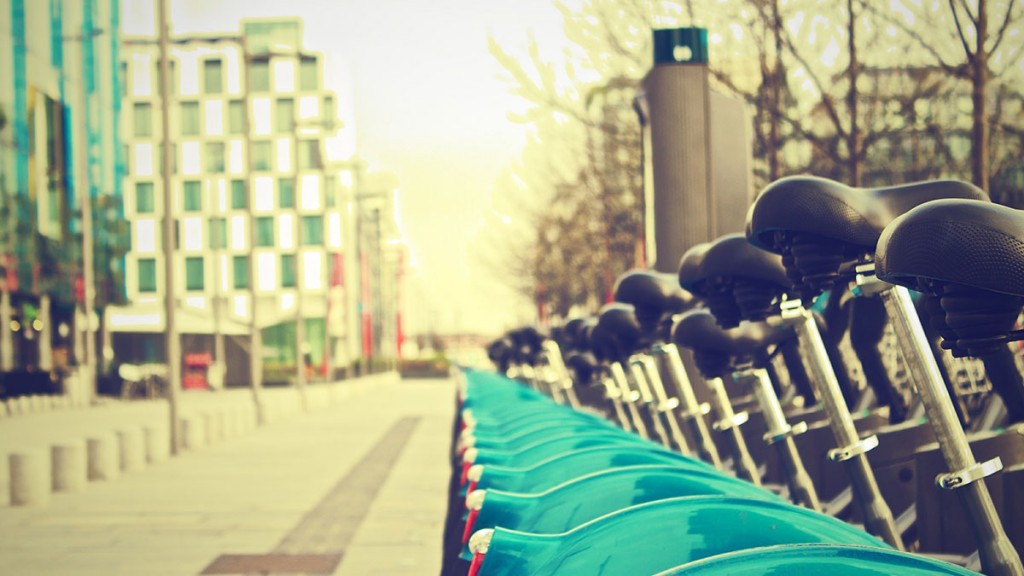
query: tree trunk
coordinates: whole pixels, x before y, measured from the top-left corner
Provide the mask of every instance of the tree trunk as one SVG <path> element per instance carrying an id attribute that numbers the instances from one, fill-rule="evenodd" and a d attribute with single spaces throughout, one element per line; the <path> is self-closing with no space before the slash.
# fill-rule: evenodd
<path id="1" fill-rule="evenodd" d="M 977 46 L 972 62 L 972 103 L 973 107 L 972 118 L 972 154 L 971 163 L 973 183 L 987 192 L 989 188 L 989 131 L 986 96 L 989 70 L 989 55 L 983 43 L 988 36 L 988 20 L 985 0 L 979 0 L 976 30 Z"/>
<path id="2" fill-rule="evenodd" d="M 847 141 L 848 155 L 848 167 L 851 186 L 861 186 L 862 174 L 860 140 L 858 113 L 857 82 L 859 74 L 859 63 L 855 39 L 856 23 L 853 7 L 853 0 L 847 0 L 847 7 L 849 20 L 848 27 L 848 34 L 849 66 L 848 70 L 849 86 L 847 97 L 847 102 L 850 119 L 850 128 Z"/>

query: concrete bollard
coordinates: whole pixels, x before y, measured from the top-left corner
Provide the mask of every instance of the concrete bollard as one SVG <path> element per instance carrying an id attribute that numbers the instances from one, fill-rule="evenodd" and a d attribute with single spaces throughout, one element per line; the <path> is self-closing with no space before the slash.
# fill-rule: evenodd
<path id="1" fill-rule="evenodd" d="M 117 479 L 120 475 L 120 468 L 118 442 L 113 434 L 90 436 L 87 440 L 87 457 L 88 479 L 92 481 L 107 481 Z"/>
<path id="2" fill-rule="evenodd" d="M 180 419 L 180 437 L 183 450 L 195 450 L 201 448 L 205 445 L 205 440 L 206 436 L 204 428 L 204 420 L 200 417 L 194 416 L 191 416 Z"/>
<path id="3" fill-rule="evenodd" d="M 9 454 L 9 480 L 10 500 L 11 506 L 37 506 L 46 504 L 50 501 L 51 487 L 50 459 L 44 450 L 25 450 Z"/>
<path id="4" fill-rule="evenodd" d="M 162 427 L 152 426 L 146 426 L 143 431 L 145 448 L 146 461 L 151 464 L 167 461 L 170 455 L 170 442 L 168 434 Z"/>
<path id="5" fill-rule="evenodd" d="M 146 454 L 141 429 L 135 428 L 125 428 L 117 431 L 119 450 L 119 463 L 121 471 L 127 472 L 140 470 L 144 468 L 146 463 Z"/>
<path id="6" fill-rule="evenodd" d="M 20 414 L 25 415 L 33 413 L 33 407 L 31 397 L 27 396 L 21 396 L 17 398 L 19 409 Z"/>
<path id="7" fill-rule="evenodd" d="M 8 408 L 6 403 L 4 402 L 0 402 L 0 418 L 4 418 L 8 416 L 9 416 Z"/>
<path id="8" fill-rule="evenodd" d="M 57 492 L 77 492 L 84 489 L 88 481 L 88 474 L 85 441 L 70 441 L 51 445 L 51 461 L 52 491 Z"/>

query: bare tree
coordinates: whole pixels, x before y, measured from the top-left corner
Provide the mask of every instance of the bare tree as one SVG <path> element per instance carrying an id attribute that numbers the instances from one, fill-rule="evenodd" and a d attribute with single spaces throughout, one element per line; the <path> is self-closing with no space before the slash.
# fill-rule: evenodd
<path id="1" fill-rule="evenodd" d="M 1024 50 L 1024 42 L 1020 41 L 1019 25 L 1024 16 L 1024 10 L 1013 0 L 975 0 L 973 7 L 965 0 L 933 0 L 917 9 L 910 3 L 900 2 L 898 12 L 882 9 L 875 3 L 864 0 L 857 0 L 864 10 L 872 13 L 902 32 L 936 64 L 952 76 L 969 82 L 971 86 L 972 120 L 971 125 L 971 176 L 974 183 L 987 191 L 990 183 L 990 114 L 988 108 L 990 80 L 1004 74 L 1019 61 Z M 963 52 L 950 55 L 949 44 L 958 45 Z M 1003 43 L 1011 34 L 1016 36 L 1017 43 Z M 953 22 L 937 20 L 936 16 L 946 16 Z M 946 30 L 946 35 L 928 33 Z"/>

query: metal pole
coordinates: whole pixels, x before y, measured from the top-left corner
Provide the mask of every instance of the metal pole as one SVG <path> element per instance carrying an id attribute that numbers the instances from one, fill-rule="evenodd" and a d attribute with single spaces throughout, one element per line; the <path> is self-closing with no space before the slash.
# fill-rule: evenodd
<path id="1" fill-rule="evenodd" d="M 181 447 L 178 423 L 178 408 L 181 373 L 180 342 L 176 321 L 175 279 L 175 237 L 174 198 L 171 172 L 173 155 L 169 124 L 170 92 L 170 66 L 168 0 L 158 0 L 158 23 L 160 65 L 159 72 L 161 83 L 162 178 L 163 198 L 163 235 L 165 303 L 166 328 L 165 333 L 165 353 L 167 364 L 167 386 L 169 407 L 171 452 L 176 455 Z M 83 258 L 85 270 L 85 301 L 87 317 L 91 316 L 92 303 L 91 296 L 92 288 L 91 275 L 92 268 L 91 245 Z M 89 327 L 87 334 L 86 353 L 90 362 L 95 361 L 95 345 L 91 332 L 91 321 L 86 320 Z M 83 203 L 83 235 L 91 228 L 90 198 Z"/>
<path id="2" fill-rule="evenodd" d="M 1024 574 L 1020 557 L 1005 533 L 984 480 L 988 476 L 1000 470 L 1003 465 L 998 457 L 982 463 L 976 462 L 965 434 L 961 426 L 922 327 L 907 288 L 897 286 L 880 293 L 902 345 L 901 349 L 910 367 L 923 371 L 917 389 L 941 452 L 951 471 L 937 477 L 936 482 L 940 488 L 955 490 L 961 495 L 977 541 L 980 560 L 985 574 L 999 576 Z"/>
<path id="3" fill-rule="evenodd" d="M 636 402 L 640 400 L 639 393 L 633 390 L 629 387 L 627 375 L 620 362 L 612 362 L 609 366 L 609 370 L 612 378 L 618 387 L 628 410 L 633 424 L 633 428 L 639 436 L 645 439 L 649 439 L 650 437 L 645 424 L 636 406 Z"/>
<path id="4" fill-rule="evenodd" d="M 752 377 L 754 393 L 761 407 L 767 428 L 764 439 L 767 444 L 776 446 L 780 463 L 785 470 L 792 500 L 812 510 L 821 511 L 821 505 L 814 486 L 807 473 L 792 437 L 807 430 L 807 425 L 802 422 L 793 427 L 788 424 L 767 372 L 763 369 L 748 370 L 743 376 Z"/>
<path id="5" fill-rule="evenodd" d="M 747 412 L 734 413 L 731 403 L 726 392 L 721 378 L 716 377 L 708 380 L 707 382 L 712 392 L 712 402 L 719 420 L 712 424 L 714 429 L 725 433 L 733 453 L 733 467 L 737 476 L 747 480 L 756 485 L 761 487 L 761 479 L 757 468 L 750 454 L 744 437 L 739 427 L 748 421 L 749 416 Z"/>
<path id="6" fill-rule="evenodd" d="M 652 356 L 643 353 L 639 358 L 640 366 L 655 396 L 654 401 L 651 405 L 655 413 L 664 418 L 668 427 L 668 432 L 682 455 L 692 456 L 693 452 L 687 440 L 683 434 L 673 412 L 679 405 L 679 399 L 667 395 L 659 370 Z"/>
<path id="7" fill-rule="evenodd" d="M 303 291 L 301 285 L 304 281 L 304 270 L 302 254 L 302 220 L 300 216 L 297 220 L 299 233 L 296 245 L 296 259 L 295 322 L 295 347 L 296 361 L 295 386 L 298 390 L 303 411 L 308 410 L 306 387 L 305 347 L 307 347 L 303 311 Z M 295 117 L 298 106 L 298 98 L 293 98 L 291 129 L 293 152 L 293 160 L 292 165 L 296 183 L 299 181 L 299 144 L 298 123 Z"/>
<path id="8" fill-rule="evenodd" d="M 681 360 L 677 346 L 673 343 L 655 345 L 654 352 L 662 355 L 668 367 L 678 393 L 682 409 L 681 415 L 688 423 L 695 440 L 698 444 L 697 449 L 702 459 L 712 464 L 717 468 L 722 469 L 722 463 L 716 447 L 705 422 L 704 417 L 709 411 L 709 404 L 700 404 L 697 400 L 692 385 Z"/>
<path id="9" fill-rule="evenodd" d="M 882 496 L 873 471 L 867 459 L 866 452 L 878 445 L 877 436 L 873 435 L 860 439 L 848 407 L 845 402 L 815 320 L 811 312 L 801 307 L 783 310 L 784 318 L 790 313 L 800 342 L 807 347 L 807 353 L 802 355 L 810 377 L 827 414 L 838 448 L 829 451 L 828 456 L 831 461 L 845 463 L 853 491 L 864 515 L 866 531 L 879 537 L 895 548 L 902 550 L 903 546 L 892 512 Z"/>
<path id="10" fill-rule="evenodd" d="M 256 286 L 256 267 L 255 254 L 256 236 L 255 225 L 256 221 L 254 205 L 250 193 L 252 178 L 250 173 L 252 164 L 252 130 L 250 118 L 251 112 L 249 81 L 249 71 L 250 57 L 247 46 L 247 40 L 244 33 L 239 40 L 243 65 L 242 70 L 243 77 L 240 83 L 242 91 L 244 147 L 246 208 L 247 209 L 249 237 L 247 256 L 249 260 L 248 273 L 248 280 L 250 295 L 250 319 L 251 323 L 250 340 L 250 383 L 257 420 L 257 424 L 266 424 L 266 416 L 262 399 L 262 333 L 257 319 L 258 313 Z"/>
<path id="11" fill-rule="evenodd" d="M 658 438 L 663 445 L 669 448 L 672 448 L 672 443 L 662 422 L 656 406 L 654 404 L 654 398 L 650 387 L 643 369 L 643 362 L 635 355 L 629 358 L 628 364 L 629 372 L 636 384 L 640 395 L 640 400 L 651 419 L 653 425 Z"/>

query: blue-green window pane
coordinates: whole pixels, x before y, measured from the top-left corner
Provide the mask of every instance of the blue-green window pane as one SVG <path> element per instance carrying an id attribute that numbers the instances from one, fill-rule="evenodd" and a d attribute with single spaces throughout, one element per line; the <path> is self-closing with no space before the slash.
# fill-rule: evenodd
<path id="1" fill-rule="evenodd" d="M 198 135 L 200 132 L 200 121 L 199 106 L 198 102 L 183 102 L 180 107 L 181 119 L 181 134 L 186 136 L 193 135 Z"/>
<path id="2" fill-rule="evenodd" d="M 295 255 L 289 254 L 281 254 L 281 284 L 282 288 L 291 288 L 296 286 L 296 260 Z"/>
<path id="3" fill-rule="evenodd" d="M 266 217 L 258 217 L 256 220 L 256 237 L 257 246 L 264 247 L 269 247 L 274 246 L 274 226 L 273 217 L 268 216 Z"/>
<path id="4" fill-rule="evenodd" d="M 142 214 L 154 213 L 154 185 L 150 182 L 137 182 L 135 185 L 135 190 L 136 212 Z"/>
<path id="5" fill-rule="evenodd" d="M 210 249 L 221 249 L 226 248 L 227 242 L 227 223 L 225 218 L 212 218 L 209 225 L 210 231 Z"/>
<path id="6" fill-rule="evenodd" d="M 323 241 L 323 220 L 321 216 L 303 216 L 301 228 L 301 243 L 304 245 L 322 245 Z"/>
<path id="7" fill-rule="evenodd" d="M 283 209 L 290 209 L 295 207 L 295 183 L 293 179 L 289 178 L 283 178 L 278 180 L 279 203 L 279 207 Z"/>
<path id="8" fill-rule="evenodd" d="M 249 285 L 249 260 L 247 256 L 234 256 L 232 261 L 233 267 L 233 285 L 235 289 L 248 289 Z"/>
<path id="9" fill-rule="evenodd" d="M 183 210 L 187 212 L 202 211 L 202 190 L 200 181 L 189 181 L 183 183 Z"/>
<path id="10" fill-rule="evenodd" d="M 151 258 L 138 259 L 138 292 L 156 292 L 156 260 Z"/>
<path id="11" fill-rule="evenodd" d="M 186 277 L 186 289 L 190 291 L 198 291 L 204 289 L 204 257 L 187 257 L 185 261 Z"/>
<path id="12" fill-rule="evenodd" d="M 235 210 L 243 210 L 247 208 L 248 204 L 247 192 L 244 180 L 233 180 L 231 183 L 231 208 Z"/>

